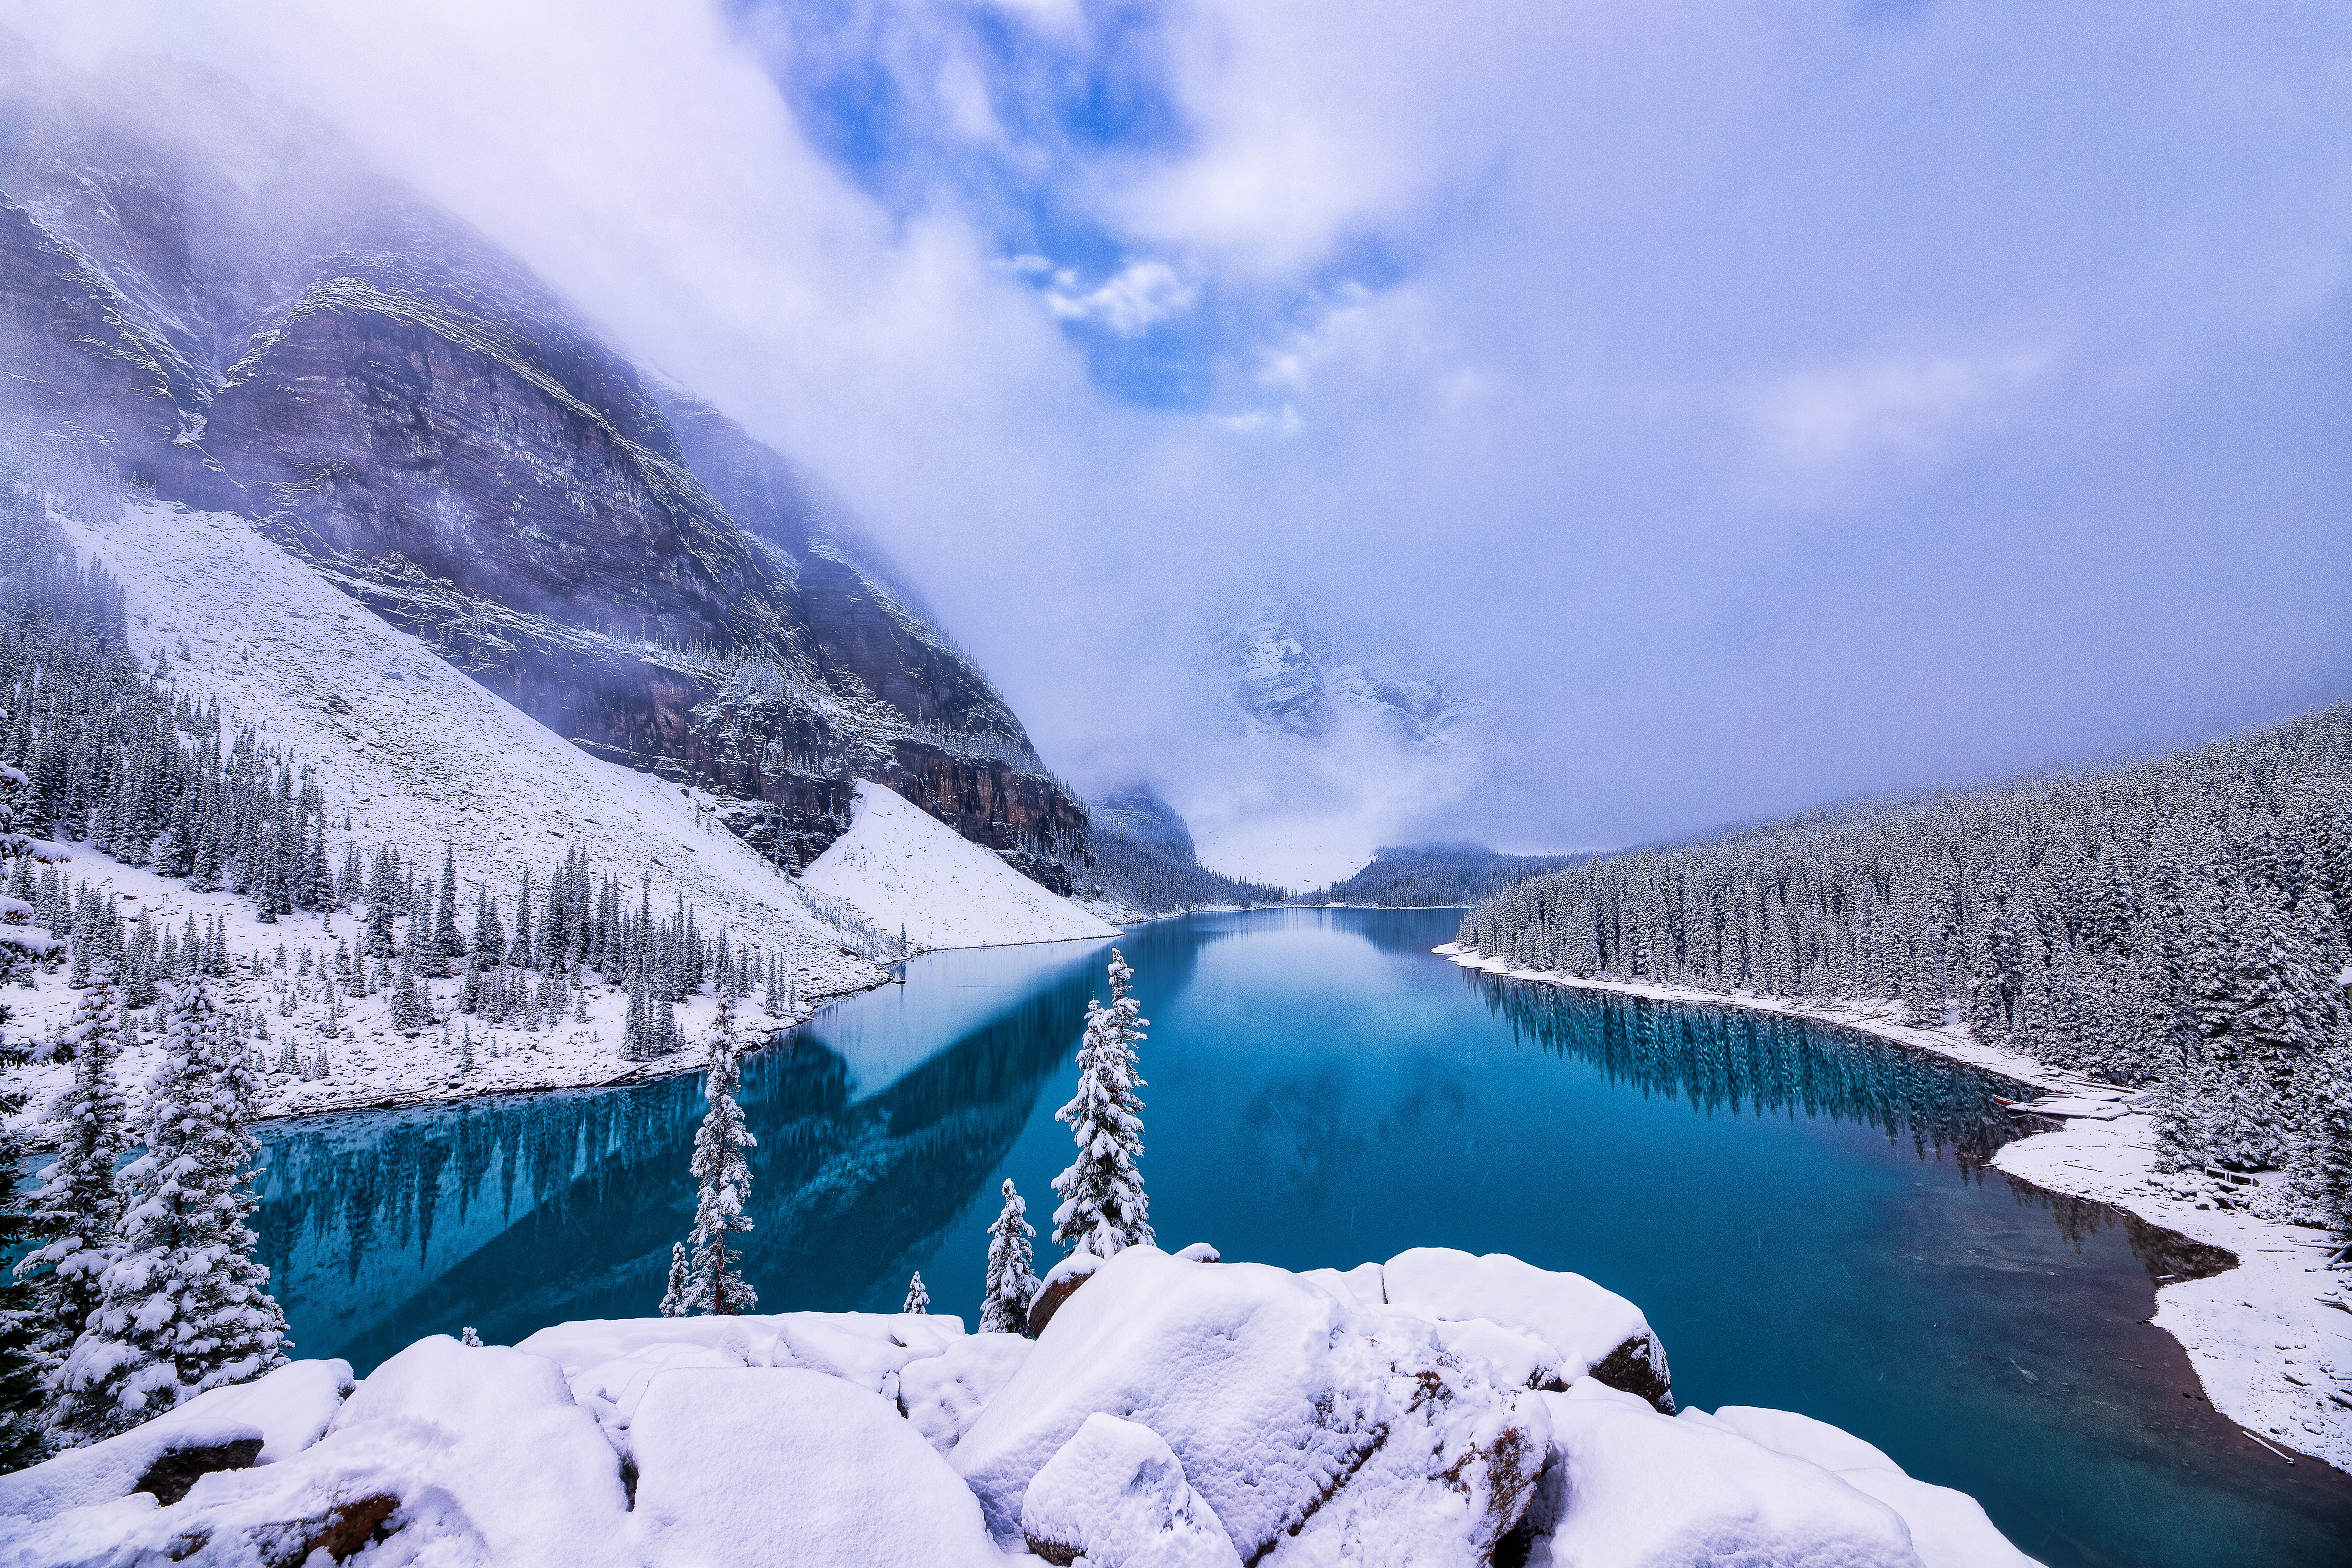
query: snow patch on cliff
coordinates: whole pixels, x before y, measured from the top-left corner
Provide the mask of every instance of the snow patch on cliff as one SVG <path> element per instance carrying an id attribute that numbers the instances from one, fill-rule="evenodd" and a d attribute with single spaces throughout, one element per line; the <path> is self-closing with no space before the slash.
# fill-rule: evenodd
<path id="1" fill-rule="evenodd" d="M 847 902 L 887 934 L 903 932 L 909 944 L 925 948 L 958 948 L 1114 937 L 1118 931 L 1076 903 L 1058 897 L 877 783 L 857 783 L 851 828 L 802 873 L 803 886 Z"/>

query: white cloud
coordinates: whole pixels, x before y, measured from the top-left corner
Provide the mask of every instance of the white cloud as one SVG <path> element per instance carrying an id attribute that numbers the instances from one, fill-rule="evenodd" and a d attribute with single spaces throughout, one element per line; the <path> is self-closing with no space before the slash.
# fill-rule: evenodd
<path id="1" fill-rule="evenodd" d="M 1130 262 L 1108 280 L 1091 291 L 1074 294 L 1075 274 L 1066 271 L 1055 275 L 1058 287 L 1046 290 L 1045 298 L 1055 318 L 1097 324 L 1121 337 L 1137 337 L 1156 323 L 1186 310 L 1199 299 L 1198 286 L 1186 280 L 1164 261 L 1148 259 Z"/>
<path id="2" fill-rule="evenodd" d="M 1242 435 L 1271 435 L 1286 437 L 1297 434 L 1303 424 L 1294 404 L 1285 403 L 1277 409 L 1257 409 L 1236 415 L 1210 416 L 1213 423 L 1218 426 Z"/>
<path id="3" fill-rule="evenodd" d="M 1772 460 L 1811 476 L 1836 475 L 1885 458 L 1933 458 L 1962 434 L 2042 381 L 2054 361 L 2046 350 L 2019 349 L 1975 355 L 1932 354 L 1868 357 L 1802 371 L 1775 380 L 1754 402 L 1752 412 L 1759 437 Z"/>
<path id="4" fill-rule="evenodd" d="M 1309 582 L 1349 616 L 1366 657 L 1426 668 L 1492 702 L 1522 759 L 1467 831 L 1534 847 L 1640 838 L 1809 799 L 2236 720 L 2352 688 L 2340 584 L 2352 578 L 2340 347 L 2352 329 L 2352 125 L 2332 111 L 2352 50 L 2352 9 L 1937 6 L 1877 25 L 1850 6 L 1184 0 L 1098 36 L 1075 0 L 1006 0 L 1063 51 L 1008 67 L 970 45 L 967 9 L 927 0 L 844 0 L 823 36 L 787 35 L 759 0 L 413 0 L 387 27 L 378 7 L 278 0 L 18 0 L 11 15 L 39 38 L 203 58 L 341 122 L 380 160 L 487 230 L 634 350 L 800 456 L 856 502 L 1062 766 L 1097 777 L 1181 767 L 1189 739 L 1171 723 L 1185 611 L 1239 580 Z M 885 204 L 832 162 L 775 85 L 798 51 L 890 71 L 935 139 Z M 1066 321 L 1136 335 L 1209 300 L 1249 334 L 1198 364 L 1196 409 L 1139 410 L 1095 384 Z M 982 163 L 1049 180 L 1057 214 L 1133 258 L 1106 281 L 1058 270 Z M 1156 132 L 1129 140 L 1067 133 L 1048 88 L 1072 79 L 1132 93 Z"/>

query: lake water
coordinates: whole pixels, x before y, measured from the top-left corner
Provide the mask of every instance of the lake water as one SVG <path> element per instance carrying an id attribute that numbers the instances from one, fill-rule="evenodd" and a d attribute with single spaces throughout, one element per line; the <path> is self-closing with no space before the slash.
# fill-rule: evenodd
<path id="1" fill-rule="evenodd" d="M 1975 1494 L 2020 1547 L 2051 1565 L 2339 1563 L 2352 1533 L 2352 1480 L 2310 1459 L 2286 1468 L 2209 1408 L 2176 1342 L 2150 1326 L 2151 1277 L 2212 1266 L 2188 1245 L 2105 1210 L 2012 1183 L 1983 1163 L 2010 1128 L 1989 1099 L 2001 1086 L 1967 1069 L 1799 1021 L 1571 993 L 1469 974 L 1428 952 L 1453 935 L 1453 911 L 1278 910 L 1161 921 L 1122 938 L 1148 1018 L 1145 1178 L 1162 1245 L 1213 1241 L 1228 1259 L 1342 1268 L 1422 1244 L 1499 1251 L 1588 1276 L 1639 1303 L 1666 1345 L 1679 1402 L 1800 1409 L 1866 1437 L 1916 1476 Z M 302 1354 L 348 1356 L 363 1373 L 416 1336 L 471 1325 L 497 1343 L 564 1319 L 650 1315 L 693 1207 L 687 1158 L 702 1107 L 696 1078 L 616 1089 L 540 1095 L 270 1126 L 257 1231 Z M 999 1182 L 1009 1174 L 1028 1197 L 1046 1262 L 1052 1177 L 1069 1162 L 1069 1133 L 1052 1119 L 1076 1080 L 1071 1057 L 1109 943 L 932 954 L 908 965 L 908 983 L 842 1003 L 748 1064 L 742 1099 L 757 1138 L 747 1272 L 767 1310 L 895 1310 L 919 1268 L 938 1310 L 976 1318 Z"/>

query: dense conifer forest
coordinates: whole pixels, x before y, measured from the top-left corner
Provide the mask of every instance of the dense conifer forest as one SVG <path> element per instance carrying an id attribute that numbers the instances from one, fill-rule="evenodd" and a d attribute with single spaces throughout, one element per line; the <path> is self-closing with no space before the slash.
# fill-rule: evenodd
<path id="1" fill-rule="evenodd" d="M 2340 705 L 2261 731 L 2150 760 L 1824 810 L 1664 847 L 1606 856 L 1536 879 L 1477 903 L 1461 924 L 1464 946 L 1517 965 L 1570 975 L 1822 1001 L 1892 1003 L 1915 1025 L 1964 1026 L 1978 1038 L 2123 1086 L 2152 1089 L 2166 1164 L 2289 1172 L 2281 1200 L 2294 1215 L 2352 1231 L 2352 709 Z"/>
<path id="2" fill-rule="evenodd" d="M 1378 848 L 1371 862 L 1351 877 L 1303 898 L 1301 902 L 1365 904 L 1396 908 L 1432 908 L 1472 903 L 1530 879 L 1576 863 L 1583 856 L 1525 856 L 1502 854 L 1475 844 L 1427 844 Z"/>
<path id="3" fill-rule="evenodd" d="M 1096 877 L 1105 891 L 1147 915 L 1202 907 L 1235 906 L 1251 907 L 1278 903 L 1287 897 L 1287 889 L 1225 876 L 1175 856 L 1134 836 L 1098 823 L 1090 837 Z"/>

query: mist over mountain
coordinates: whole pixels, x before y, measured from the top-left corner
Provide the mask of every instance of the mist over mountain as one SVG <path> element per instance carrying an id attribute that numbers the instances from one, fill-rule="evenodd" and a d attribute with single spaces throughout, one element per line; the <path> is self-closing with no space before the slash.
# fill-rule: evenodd
<path id="1" fill-rule="evenodd" d="M 1277 589 L 1208 622 L 1196 645 L 1192 689 L 1176 706 L 1190 731 L 1159 763 L 1155 781 L 1190 824 L 1202 863 L 1226 873 L 1297 889 L 1335 882 L 1366 864 L 1378 844 L 1446 831 L 1491 778 L 1491 760 L 1500 737 L 1486 706 L 1434 680 L 1391 672 L 1323 628 L 1295 595 Z"/>
<path id="2" fill-rule="evenodd" d="M 37 428 L 68 430 L 160 499 L 240 515 L 457 668 L 592 753 L 717 794 L 726 824 L 786 868 L 807 864 L 846 827 L 854 778 L 881 780 L 1059 892 L 1086 861 L 1084 809 L 1043 766 L 1020 721 L 849 515 L 808 471 L 687 390 L 646 372 L 511 256 L 408 187 L 373 170 L 336 131 L 202 68 L 146 60 L 78 73 L 0 40 L 0 354 L 12 369 L 0 414 Z"/>

